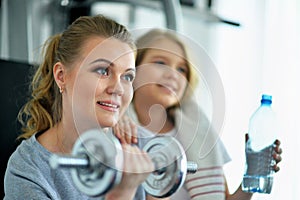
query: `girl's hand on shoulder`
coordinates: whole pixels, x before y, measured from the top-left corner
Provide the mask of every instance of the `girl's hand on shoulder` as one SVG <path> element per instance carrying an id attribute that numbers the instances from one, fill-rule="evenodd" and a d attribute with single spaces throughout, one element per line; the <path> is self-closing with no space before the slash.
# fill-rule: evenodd
<path id="1" fill-rule="evenodd" d="M 114 133 L 117 138 L 119 139 L 122 144 L 136 144 L 138 143 L 137 134 L 137 126 L 135 122 L 130 118 L 126 115 L 124 115 L 113 128 Z"/>

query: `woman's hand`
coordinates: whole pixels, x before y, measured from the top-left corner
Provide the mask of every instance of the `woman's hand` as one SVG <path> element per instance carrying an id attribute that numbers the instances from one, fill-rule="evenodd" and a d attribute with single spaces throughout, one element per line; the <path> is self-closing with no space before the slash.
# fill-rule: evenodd
<path id="1" fill-rule="evenodd" d="M 124 160 L 123 174 L 121 182 L 126 188 L 135 187 L 139 185 L 143 182 L 144 182 L 148 175 L 154 171 L 154 164 L 147 152 L 144 151 L 140 149 L 135 145 L 133 145 L 123 144 Z"/>
<path id="2" fill-rule="evenodd" d="M 135 122 L 130 118 L 126 115 L 124 115 L 113 128 L 114 133 L 117 138 L 119 139 L 122 144 L 137 144 L 138 140 L 137 139 L 137 126 Z"/>
<path id="3" fill-rule="evenodd" d="M 124 157 L 124 162 L 122 172 L 122 178 L 120 183 L 115 187 L 106 195 L 106 199 L 133 199 L 134 196 L 139 185 L 146 180 L 150 173 L 154 171 L 154 165 L 149 155 L 145 152 L 139 149 L 136 145 L 122 144 L 123 153 Z"/>

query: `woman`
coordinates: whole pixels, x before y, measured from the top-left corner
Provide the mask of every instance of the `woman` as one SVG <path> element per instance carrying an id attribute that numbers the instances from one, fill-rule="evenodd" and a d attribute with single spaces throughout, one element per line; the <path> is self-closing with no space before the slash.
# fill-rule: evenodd
<path id="1" fill-rule="evenodd" d="M 45 47 L 44 61 L 37 69 L 31 82 L 32 97 L 25 105 L 20 112 L 19 117 L 23 125 L 23 132 L 21 136 L 24 140 L 10 158 L 5 176 L 5 199 L 93 199 L 79 192 L 72 182 L 69 169 L 51 169 L 48 163 L 50 157 L 53 153 L 60 154 L 69 154 L 75 142 L 82 133 L 91 128 L 102 128 L 114 126 L 129 104 L 133 95 L 132 83 L 135 77 L 135 57 L 134 52 L 135 46 L 126 28 L 112 20 L 100 15 L 92 17 L 80 17 L 61 34 L 56 35 L 48 40 Z M 107 193 L 102 199 L 134 199 L 143 199 L 143 193 L 137 188 L 154 168 L 149 156 L 133 146 L 124 144 L 124 170 L 121 183 Z M 134 163 L 144 163 L 139 166 Z"/>
<path id="2" fill-rule="evenodd" d="M 210 122 L 195 100 L 194 92 L 198 80 L 194 69 L 187 58 L 187 52 L 181 41 L 173 32 L 153 29 L 142 36 L 137 40 L 137 46 L 138 50 L 136 62 L 137 70 L 136 78 L 134 82 L 135 93 L 133 101 L 129 108 L 127 115 L 120 121 L 114 129 L 117 136 L 123 143 L 137 143 L 136 136 L 141 137 L 141 133 L 136 133 L 136 129 L 134 129 L 134 122 L 154 133 L 172 135 L 178 139 L 185 149 L 188 160 L 197 162 L 198 166 L 197 173 L 188 175 L 183 188 L 171 197 L 171 199 L 210 199 L 214 200 L 229 199 L 251 199 L 252 194 L 242 192 L 240 186 L 234 194 L 230 195 L 227 186 L 223 171 L 223 165 L 230 160 L 225 148 L 219 139 L 218 134 L 211 126 Z M 279 141 L 277 141 L 277 153 L 275 156 L 277 163 L 281 160 L 280 154 Z M 274 167 L 275 171 L 280 170 L 276 164 Z M 148 199 L 153 199 L 153 197 L 148 196 Z M 133 122 L 129 121 L 133 118 Z"/>

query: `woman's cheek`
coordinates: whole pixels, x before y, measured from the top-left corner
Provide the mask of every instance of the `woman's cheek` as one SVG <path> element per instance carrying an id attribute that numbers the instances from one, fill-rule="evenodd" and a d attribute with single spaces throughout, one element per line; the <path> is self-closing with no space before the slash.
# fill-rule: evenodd
<path id="1" fill-rule="evenodd" d="M 131 85 L 126 86 L 125 89 L 126 92 L 124 93 L 125 97 L 124 101 L 125 100 L 124 104 L 125 102 L 126 106 L 128 103 L 129 105 L 132 100 L 134 91 L 133 89 L 133 85 L 129 84 Z"/>

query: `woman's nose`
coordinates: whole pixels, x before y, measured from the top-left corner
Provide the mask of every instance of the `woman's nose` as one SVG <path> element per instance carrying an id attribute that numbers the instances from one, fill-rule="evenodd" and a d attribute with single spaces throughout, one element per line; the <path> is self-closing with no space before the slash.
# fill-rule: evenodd
<path id="1" fill-rule="evenodd" d="M 124 88 L 122 84 L 121 80 L 118 76 L 118 78 L 111 78 L 109 82 L 110 82 L 108 87 L 107 90 L 109 94 L 123 95 L 124 93 Z"/>

